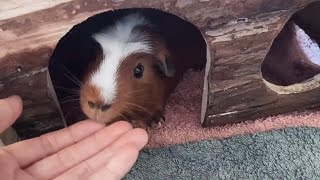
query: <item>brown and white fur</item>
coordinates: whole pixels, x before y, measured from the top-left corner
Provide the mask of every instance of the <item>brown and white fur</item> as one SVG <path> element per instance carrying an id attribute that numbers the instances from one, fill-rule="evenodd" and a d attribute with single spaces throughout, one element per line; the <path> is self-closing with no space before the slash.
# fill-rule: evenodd
<path id="1" fill-rule="evenodd" d="M 198 56 L 189 54 L 184 41 L 178 43 L 176 38 L 173 42 L 164 35 L 157 28 L 161 28 L 149 21 L 143 14 L 137 13 L 132 13 L 116 21 L 115 24 L 93 35 L 93 39 L 97 42 L 98 46 L 95 57 L 88 66 L 88 70 L 85 74 L 80 92 L 80 102 L 83 112 L 90 118 L 103 123 L 109 124 L 119 120 L 140 120 L 150 125 L 157 123 L 164 119 L 164 108 L 166 100 L 176 87 L 186 70 L 196 63 L 192 64 L 190 59 Z M 203 68 L 205 64 L 205 58 L 202 58 L 201 63 L 195 68 Z M 195 43 L 200 39 L 194 38 Z"/>

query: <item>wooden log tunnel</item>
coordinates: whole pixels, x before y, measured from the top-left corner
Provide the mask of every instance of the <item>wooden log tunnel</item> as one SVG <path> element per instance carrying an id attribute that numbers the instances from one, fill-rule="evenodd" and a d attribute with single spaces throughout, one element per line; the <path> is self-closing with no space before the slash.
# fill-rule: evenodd
<path id="1" fill-rule="evenodd" d="M 200 30 L 207 44 L 207 63 L 202 101 L 201 123 L 204 127 L 224 125 L 287 112 L 315 108 L 320 104 L 319 91 L 318 65 L 308 59 L 296 43 L 285 43 L 286 38 L 293 33 L 293 22 L 319 43 L 319 37 L 320 29 L 315 17 L 319 16 L 320 11 L 319 2 L 314 2 L 310 0 L 281 0 L 277 1 L 265 0 L 234 1 L 228 2 L 221 0 L 208 1 L 204 0 L 177 0 L 153 1 L 141 0 L 137 1 L 85 0 L 59 0 L 54 3 L 48 3 L 38 0 L 33 5 L 20 3 L 15 9 L 9 1 L 0 3 L 0 98 L 13 94 L 19 94 L 24 100 L 24 112 L 14 126 L 22 138 L 29 138 L 50 131 L 64 127 L 65 125 L 59 109 L 48 73 L 48 61 L 58 41 L 75 25 L 96 14 L 110 10 L 136 7 L 145 8 L 155 8 L 175 15 L 190 22 Z M 291 57 L 290 53 L 295 48 L 298 57 Z"/>

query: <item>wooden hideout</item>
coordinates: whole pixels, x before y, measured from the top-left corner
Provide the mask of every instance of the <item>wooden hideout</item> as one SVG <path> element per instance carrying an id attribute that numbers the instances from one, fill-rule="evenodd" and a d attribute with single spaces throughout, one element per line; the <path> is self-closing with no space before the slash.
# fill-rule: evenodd
<path id="1" fill-rule="evenodd" d="M 299 110 L 316 109 L 320 104 L 320 88 L 319 67 L 313 63 L 308 61 L 292 39 L 288 35 L 293 22 L 299 25 L 311 37 L 320 43 L 320 26 L 315 17 L 320 17 L 320 2 L 309 0 L 250 0 L 246 1 L 238 0 L 231 1 L 217 0 L 138 0 L 134 1 L 124 0 L 57 0 L 53 1 L 37 0 L 32 1 L 22 0 L 7 0 L 0 3 L 0 99 L 16 93 L 24 99 L 24 110 L 22 115 L 13 126 L 22 138 L 29 138 L 64 127 L 66 124 L 63 120 L 50 79 L 48 71 L 48 61 L 58 41 L 75 25 L 96 14 L 115 9 L 132 8 L 155 8 L 175 15 L 195 25 L 201 32 L 207 44 L 207 64 L 203 90 L 201 123 L 204 127 L 225 125 Z M 295 53 L 294 57 L 289 53 Z"/>

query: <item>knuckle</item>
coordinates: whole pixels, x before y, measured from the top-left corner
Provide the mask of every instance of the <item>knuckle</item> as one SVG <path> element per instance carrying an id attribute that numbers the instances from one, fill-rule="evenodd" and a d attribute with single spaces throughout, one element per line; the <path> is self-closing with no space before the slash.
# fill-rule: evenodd
<path id="1" fill-rule="evenodd" d="M 70 150 L 68 149 L 64 149 L 64 150 L 59 152 L 56 154 L 58 163 L 60 165 L 64 168 L 62 169 L 66 169 L 70 168 L 70 166 L 77 163 L 77 158 L 74 153 Z"/>
<path id="2" fill-rule="evenodd" d="M 57 144 L 57 139 L 53 136 L 50 134 L 46 134 L 39 137 L 40 146 L 44 153 L 46 157 L 50 155 L 55 152 L 55 151 Z"/>
<path id="3" fill-rule="evenodd" d="M 80 176 L 83 177 L 90 177 L 95 171 L 95 170 L 90 163 L 87 162 L 89 161 L 84 161 L 81 165 L 81 171 L 79 173 Z"/>

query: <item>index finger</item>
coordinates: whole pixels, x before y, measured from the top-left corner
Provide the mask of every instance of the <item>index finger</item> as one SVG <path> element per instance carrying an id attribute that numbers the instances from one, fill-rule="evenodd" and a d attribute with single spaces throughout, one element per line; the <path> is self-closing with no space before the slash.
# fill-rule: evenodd
<path id="1" fill-rule="evenodd" d="M 95 122 L 91 120 L 85 120 L 87 121 L 82 121 L 67 128 L 46 134 L 39 137 L 23 141 L 4 147 L 2 148 L 14 156 L 21 168 L 28 166 L 33 163 L 57 152 L 66 147 L 76 143 L 82 140 L 88 136 L 101 129 L 105 126 Z"/>

